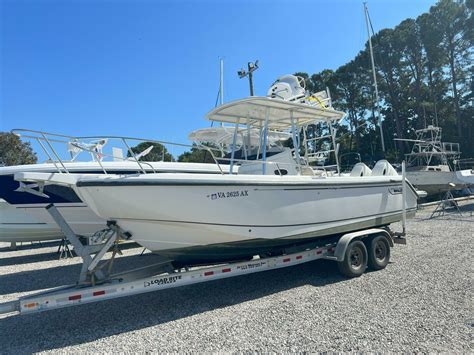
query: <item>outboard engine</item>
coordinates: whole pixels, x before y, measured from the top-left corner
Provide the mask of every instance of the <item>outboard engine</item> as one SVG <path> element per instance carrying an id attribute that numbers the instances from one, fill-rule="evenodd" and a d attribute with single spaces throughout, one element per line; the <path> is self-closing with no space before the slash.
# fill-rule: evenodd
<path id="1" fill-rule="evenodd" d="M 276 80 L 271 86 L 267 93 L 268 97 L 281 99 L 287 101 L 294 101 L 305 97 L 305 83 L 304 78 L 293 75 L 284 75 Z"/>

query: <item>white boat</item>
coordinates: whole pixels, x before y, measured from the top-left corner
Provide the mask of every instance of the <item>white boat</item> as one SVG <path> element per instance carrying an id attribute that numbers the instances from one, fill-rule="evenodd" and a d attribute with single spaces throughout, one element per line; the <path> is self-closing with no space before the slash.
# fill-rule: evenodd
<path id="1" fill-rule="evenodd" d="M 191 174 L 144 174 L 137 176 L 109 175 L 98 176 L 54 174 L 16 174 L 15 179 L 22 181 L 35 181 L 41 184 L 55 183 L 71 186 L 87 205 L 103 219 L 114 221 L 137 242 L 152 251 L 171 258 L 178 264 L 188 265 L 248 258 L 258 254 L 283 253 L 289 247 L 295 247 L 332 235 L 368 228 L 385 226 L 401 220 L 404 206 L 409 217 L 414 215 L 417 203 L 417 193 L 409 183 L 405 183 L 387 161 L 379 161 L 372 171 L 358 167 L 351 176 L 345 177 L 319 170 L 313 170 L 299 154 L 298 150 L 287 148 L 282 152 L 266 159 L 266 131 L 289 130 L 296 142 L 299 129 L 318 121 L 324 121 L 331 126 L 345 115 L 329 107 L 307 104 L 304 99 L 286 101 L 272 97 L 252 97 L 225 104 L 212 110 L 207 116 L 208 120 L 233 124 L 237 135 L 241 122 L 252 128 L 259 128 L 261 133 L 261 160 L 254 161 L 244 160 L 237 162 L 231 157 L 230 165 L 238 164 L 238 173 L 229 175 Z M 406 206 L 401 205 L 404 188 L 406 197 Z"/>
<path id="2" fill-rule="evenodd" d="M 473 193 L 474 191 L 474 159 L 461 159 L 456 162 L 456 175 L 459 180 L 463 182 L 470 188 Z"/>
<path id="3" fill-rule="evenodd" d="M 415 167 L 407 168 L 407 177 L 411 183 L 419 189 L 427 192 L 428 195 L 438 195 L 449 190 L 462 190 L 467 187 L 466 182 L 461 180 L 458 175 L 460 172 L 450 170 L 449 166 L 440 164 L 442 165 L 431 166 Z"/>
<path id="4" fill-rule="evenodd" d="M 463 190 L 470 185 L 474 184 L 474 173 L 473 169 L 457 170 L 457 162 L 461 154 L 458 143 L 441 142 L 441 135 L 442 131 L 440 127 L 429 125 L 427 128 L 416 130 L 416 139 L 412 140 L 408 139 L 396 139 L 402 141 L 413 142 L 412 152 L 406 155 L 407 163 L 407 177 L 411 183 L 419 189 L 425 191 L 430 195 L 436 195 L 451 190 Z"/>
<path id="5" fill-rule="evenodd" d="M 70 187 L 50 184 L 40 191 L 36 185 L 20 184 L 12 177 L 19 172 L 34 172 L 49 173 L 58 171 L 58 168 L 65 173 L 96 174 L 104 174 L 104 170 L 109 173 L 116 174 L 136 174 L 143 173 L 141 169 L 151 172 L 176 172 L 221 174 L 219 167 L 214 164 L 184 163 L 174 162 L 140 162 L 141 166 L 134 160 L 127 159 L 114 161 L 59 161 L 37 164 L 0 167 L 0 242 L 23 242 L 53 240 L 62 238 L 63 234 L 60 229 L 44 208 L 52 202 L 59 209 L 76 234 L 89 237 L 99 230 L 106 228 L 106 221 L 94 213 L 77 195 Z M 57 135 L 42 133 L 48 142 L 53 139 L 57 139 Z M 228 166 L 222 166 L 223 171 L 228 172 Z M 33 131 L 21 130 L 24 135 Z M 105 155 L 101 150 L 100 154 Z"/>
<path id="6" fill-rule="evenodd" d="M 32 241 L 57 239 L 61 233 L 56 225 L 44 222 L 28 214 L 24 209 L 15 207 L 9 204 L 4 200 L 0 198 L 0 241 L 5 242 L 15 242 Z"/>

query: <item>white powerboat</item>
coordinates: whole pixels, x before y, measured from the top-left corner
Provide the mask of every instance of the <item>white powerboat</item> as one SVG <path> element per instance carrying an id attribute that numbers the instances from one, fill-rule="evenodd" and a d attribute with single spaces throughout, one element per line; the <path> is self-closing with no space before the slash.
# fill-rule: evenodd
<path id="1" fill-rule="evenodd" d="M 456 173 L 457 179 L 463 182 L 464 183 L 474 192 L 474 159 L 461 159 L 456 161 Z"/>
<path id="2" fill-rule="evenodd" d="M 474 171 L 471 169 L 460 170 L 456 168 L 456 163 L 461 154 L 458 143 L 441 142 L 441 128 L 430 125 L 426 128 L 422 129 L 416 131 L 416 139 L 412 140 L 408 139 L 396 139 L 402 141 L 413 142 L 412 152 L 406 155 L 407 163 L 407 177 L 411 183 L 419 189 L 425 191 L 430 195 L 436 195 L 451 190 L 462 190 L 474 184 Z"/>
<path id="3" fill-rule="evenodd" d="M 14 242 L 33 241 L 57 239 L 61 233 L 57 225 L 53 224 L 47 223 L 30 215 L 22 208 L 17 208 L 11 205 L 3 199 L 0 199 L 0 242 Z"/>
<path id="4" fill-rule="evenodd" d="M 290 131 L 294 142 L 298 142 L 299 130 L 315 122 L 324 122 L 331 126 L 345 115 L 329 107 L 309 104 L 304 97 L 287 101 L 271 95 L 267 97 L 253 97 L 228 103 L 212 110 L 206 117 L 210 120 L 235 125 L 236 136 L 241 125 L 259 129 L 261 140 L 259 160 L 237 160 L 231 155 L 230 166 L 238 166 L 237 174 L 219 175 L 204 174 L 194 175 L 178 173 L 144 174 L 136 176 L 114 175 L 49 174 L 19 173 L 14 176 L 19 181 L 34 181 L 42 186 L 50 183 L 70 186 L 95 213 L 105 220 L 113 220 L 137 242 L 152 251 L 168 257 L 182 265 L 189 265 L 247 258 L 257 254 L 283 253 L 288 247 L 294 247 L 332 235 L 368 228 L 385 226 L 401 220 L 404 208 L 409 217 L 414 215 L 417 203 L 417 194 L 411 185 L 402 179 L 387 161 L 379 161 L 372 171 L 358 165 L 349 177 L 310 167 L 297 149 L 287 148 L 267 159 L 267 131 Z M 404 206 L 402 197 L 404 189 L 406 197 Z M 274 84 L 282 86 L 288 81 Z"/>

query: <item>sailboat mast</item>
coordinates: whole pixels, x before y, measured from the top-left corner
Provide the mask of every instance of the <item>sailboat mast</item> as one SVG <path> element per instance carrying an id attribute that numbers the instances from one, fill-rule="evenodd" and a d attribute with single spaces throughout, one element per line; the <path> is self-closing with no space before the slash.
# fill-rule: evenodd
<path id="1" fill-rule="evenodd" d="M 224 69 L 224 63 L 223 58 L 220 58 L 220 80 L 219 91 L 220 105 L 223 105 L 224 101 L 224 87 L 223 83 Z M 223 122 L 220 122 L 220 126 L 223 127 Z"/>
<path id="2" fill-rule="evenodd" d="M 379 108 L 379 98 L 377 82 L 376 77 L 375 65 L 374 61 L 373 50 L 371 39 L 371 35 L 369 27 L 369 21 L 367 4 L 368 3 L 364 2 L 364 10 L 367 30 L 370 54 L 372 70 L 374 86 L 375 90 L 375 110 L 378 117 L 378 123 L 380 131 L 382 151 L 385 152 L 385 146 L 383 133 L 382 122 L 380 115 Z"/>
<path id="3" fill-rule="evenodd" d="M 224 71 L 224 63 L 222 58 L 220 58 L 220 94 L 219 92 L 220 100 L 220 101 L 221 106 L 224 102 L 224 87 L 223 83 Z"/>

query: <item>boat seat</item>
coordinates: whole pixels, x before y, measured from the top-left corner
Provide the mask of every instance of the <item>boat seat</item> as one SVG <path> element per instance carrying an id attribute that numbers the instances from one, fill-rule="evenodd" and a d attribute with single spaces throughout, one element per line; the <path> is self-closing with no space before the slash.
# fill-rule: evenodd
<path id="1" fill-rule="evenodd" d="M 375 165 L 373 169 L 372 170 L 372 176 L 398 176 L 398 174 L 394 167 L 386 160 L 379 160 Z"/>
<path id="2" fill-rule="evenodd" d="M 350 173 L 350 176 L 353 177 L 369 176 L 372 175 L 372 170 L 365 164 L 361 162 L 355 164 Z"/>

